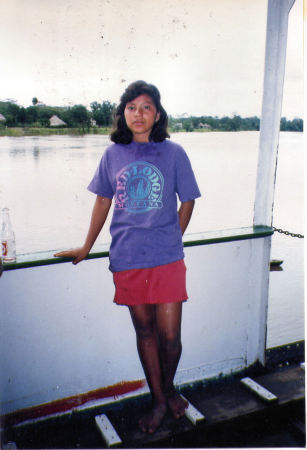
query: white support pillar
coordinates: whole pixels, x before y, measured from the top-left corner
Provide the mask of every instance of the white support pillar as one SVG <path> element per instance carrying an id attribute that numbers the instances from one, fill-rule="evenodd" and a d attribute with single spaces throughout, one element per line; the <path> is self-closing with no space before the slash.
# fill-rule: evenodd
<path id="1" fill-rule="evenodd" d="M 285 68 L 288 22 L 288 16 L 295 0 L 268 0 L 267 29 L 263 97 L 260 132 L 258 166 L 256 192 L 254 211 L 254 225 L 261 225 L 272 226 L 275 182 L 278 150 L 280 121 Z"/>
<path id="2" fill-rule="evenodd" d="M 263 98 L 260 131 L 258 164 L 256 192 L 254 210 L 254 226 L 261 225 L 272 226 L 273 218 L 274 195 L 277 163 L 279 136 L 285 68 L 288 24 L 288 16 L 295 0 L 268 0 L 265 64 L 263 91 Z M 261 319 L 258 324 L 259 348 L 259 361 L 265 365 L 265 357 L 269 287 L 269 269 L 271 238 L 265 238 L 263 242 L 263 252 L 260 264 L 261 290 L 259 294 L 261 298 Z"/>

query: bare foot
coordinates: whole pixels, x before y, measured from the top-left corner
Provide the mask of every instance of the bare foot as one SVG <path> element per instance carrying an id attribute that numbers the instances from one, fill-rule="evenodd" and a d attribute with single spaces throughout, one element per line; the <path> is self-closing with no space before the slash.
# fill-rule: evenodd
<path id="1" fill-rule="evenodd" d="M 141 429 L 143 432 L 154 433 L 160 425 L 166 413 L 167 409 L 167 408 L 166 404 L 162 403 L 160 404 L 154 405 L 152 409 L 145 415 L 139 420 L 139 425 Z"/>
<path id="2" fill-rule="evenodd" d="M 188 402 L 181 397 L 179 393 L 174 390 L 167 395 L 167 402 L 168 406 L 172 413 L 175 418 L 178 419 L 184 415 L 186 410 L 188 406 Z"/>

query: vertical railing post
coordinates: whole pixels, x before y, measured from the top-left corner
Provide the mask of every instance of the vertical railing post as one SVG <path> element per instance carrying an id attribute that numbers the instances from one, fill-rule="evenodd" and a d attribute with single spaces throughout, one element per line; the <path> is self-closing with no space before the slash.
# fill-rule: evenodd
<path id="1" fill-rule="evenodd" d="M 260 126 L 259 149 L 256 190 L 254 210 L 254 226 L 262 225 L 273 226 L 273 215 L 274 197 L 277 163 L 280 125 L 286 57 L 288 21 L 288 16 L 295 0 L 268 0 L 265 60 L 262 109 Z M 262 256 L 259 262 L 260 288 L 259 293 L 260 309 L 257 323 L 254 332 L 258 337 L 258 360 L 265 365 L 265 357 L 267 329 L 269 286 L 269 268 L 271 244 L 271 236 L 263 240 Z M 253 351 L 248 345 L 247 360 L 253 356 Z M 254 317 L 249 317 L 250 323 L 254 323 Z"/>
<path id="2" fill-rule="evenodd" d="M 265 64 L 264 77 L 262 110 L 260 128 L 259 149 L 257 179 L 254 212 L 254 225 L 263 225 L 272 226 L 273 214 L 275 184 L 277 161 L 281 112 L 285 69 L 288 22 L 288 16 L 295 0 L 268 0 Z"/>

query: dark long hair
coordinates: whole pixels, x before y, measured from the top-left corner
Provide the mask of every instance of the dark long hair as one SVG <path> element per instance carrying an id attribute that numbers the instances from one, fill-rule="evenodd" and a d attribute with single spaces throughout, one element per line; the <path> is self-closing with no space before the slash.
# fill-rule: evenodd
<path id="1" fill-rule="evenodd" d="M 144 94 L 149 95 L 153 101 L 157 110 L 160 114 L 159 120 L 154 124 L 149 137 L 149 141 L 160 142 L 170 137 L 167 131 L 168 121 L 168 116 L 161 104 L 160 94 L 158 90 L 154 85 L 146 83 L 145 81 L 139 80 L 129 85 L 121 97 L 120 102 L 115 111 L 113 123 L 113 130 L 110 136 L 111 140 L 116 143 L 128 144 L 132 141 L 133 135 L 129 128 L 128 129 L 124 115 L 125 108 L 127 103 L 133 100 L 137 97 Z"/>

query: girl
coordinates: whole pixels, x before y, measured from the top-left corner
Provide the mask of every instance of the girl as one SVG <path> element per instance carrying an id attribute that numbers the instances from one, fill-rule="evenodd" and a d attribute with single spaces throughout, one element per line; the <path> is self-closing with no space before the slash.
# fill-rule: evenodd
<path id="1" fill-rule="evenodd" d="M 182 302 L 188 299 L 185 283 L 185 271 L 182 236 L 188 225 L 193 211 L 194 201 L 200 194 L 188 157 L 180 146 L 168 140 L 167 126 L 168 120 L 167 115 L 160 102 L 160 94 L 156 87 L 143 81 L 137 81 L 128 86 L 121 98 L 115 114 L 114 129 L 111 135 L 112 145 L 107 148 L 88 189 L 97 195 L 87 236 L 84 245 L 80 248 L 55 254 L 55 256 L 73 258 L 73 264 L 77 264 L 87 256 L 104 224 L 114 196 L 114 210 L 110 230 L 112 238 L 110 249 L 110 269 L 113 273 L 115 288 L 114 300 L 118 305 L 128 305 L 136 334 L 138 352 L 152 396 L 152 408 L 138 423 L 143 432 L 153 433 L 161 423 L 169 407 L 175 418 L 181 417 L 188 405 L 175 390 L 173 382 L 181 354 L 181 326 Z M 182 203 L 177 214 L 177 194 Z"/>

